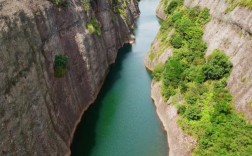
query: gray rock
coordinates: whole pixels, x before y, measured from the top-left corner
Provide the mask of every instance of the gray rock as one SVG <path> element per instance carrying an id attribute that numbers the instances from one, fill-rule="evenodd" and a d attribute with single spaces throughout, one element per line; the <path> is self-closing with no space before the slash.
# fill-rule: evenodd
<path id="1" fill-rule="evenodd" d="M 109 65 L 115 61 L 118 49 L 131 40 L 131 29 L 134 24 L 134 20 L 139 14 L 138 6 L 136 0 L 128 1 L 126 10 L 127 18 L 125 19 L 118 14 L 113 13 L 113 9 L 109 1 L 99 0 L 95 1 L 89 11 L 84 12 L 80 0 L 76 0 L 67 7 L 57 7 L 48 1 L 42 0 L 1 0 L 0 3 L 0 111 L 0 155 L 70 155 L 70 144 L 76 127 L 83 113 L 95 99 L 109 70 Z M 67 74 L 61 78 L 55 78 L 53 69 L 54 59 L 57 54 L 65 54 L 68 58 Z M 86 23 L 92 18 L 96 18 L 100 24 L 102 32 L 100 36 L 89 33 L 86 27 Z"/>

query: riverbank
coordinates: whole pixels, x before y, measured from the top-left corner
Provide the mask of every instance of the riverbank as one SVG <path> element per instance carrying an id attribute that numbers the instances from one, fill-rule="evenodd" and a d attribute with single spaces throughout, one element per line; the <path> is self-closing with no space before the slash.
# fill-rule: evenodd
<path id="1" fill-rule="evenodd" d="M 196 143 L 196 140 L 194 139 L 190 136 L 184 134 L 182 130 L 178 125 L 177 122 L 178 116 L 176 107 L 169 104 L 169 100 L 168 102 L 164 102 L 161 94 L 161 89 L 160 87 L 161 83 L 159 82 L 152 81 L 151 88 L 151 97 L 153 100 L 156 107 L 156 112 L 164 127 L 164 129 L 167 133 L 167 140 L 168 144 L 169 156 L 183 156 L 190 155 L 192 150 Z"/>
<path id="2" fill-rule="evenodd" d="M 169 156 L 185 156 L 190 155 L 193 148 L 196 144 L 196 140 L 190 136 L 186 135 L 178 125 L 177 122 L 178 116 L 177 112 L 177 108 L 174 106 L 169 104 L 169 101 L 165 103 L 161 94 L 161 82 L 157 82 L 153 80 L 151 83 L 151 97 L 156 108 L 156 112 L 167 134 L 166 136 L 167 138 L 167 142 L 168 146 L 167 148 L 169 152 L 168 153 Z M 168 48 L 158 57 L 156 57 L 152 60 L 149 59 L 149 55 L 146 56 L 145 61 L 145 66 L 147 70 L 152 71 L 154 70 L 154 68 L 157 64 L 164 63 L 172 54 L 172 49 Z M 161 2 L 156 10 L 156 13 L 157 17 L 163 20 L 167 17 L 163 10 L 163 6 Z M 152 44 L 152 48 L 151 51 L 157 51 L 160 47 L 160 41 L 158 37 L 156 37 Z"/>

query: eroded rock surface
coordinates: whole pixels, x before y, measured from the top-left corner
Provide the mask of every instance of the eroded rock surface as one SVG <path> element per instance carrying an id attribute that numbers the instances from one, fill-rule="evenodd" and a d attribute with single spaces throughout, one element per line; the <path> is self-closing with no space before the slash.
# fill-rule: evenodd
<path id="1" fill-rule="evenodd" d="M 190 155 L 191 153 L 192 148 L 196 146 L 196 141 L 194 138 L 183 133 L 183 130 L 178 126 L 177 122 L 178 118 L 177 109 L 174 105 L 170 105 L 170 101 L 166 102 L 164 102 L 164 101 L 161 94 L 161 84 L 162 83 L 153 81 L 151 85 L 151 98 L 152 98 L 154 102 L 156 107 L 156 111 L 167 133 L 167 137 L 169 153 L 168 155 L 171 156 L 179 156 Z"/>
<path id="2" fill-rule="evenodd" d="M 109 65 L 115 61 L 117 51 L 123 44 L 131 41 L 131 29 L 134 24 L 135 19 L 139 13 L 137 2 L 134 0 L 127 1 L 124 16 L 113 12 L 114 9 L 109 0 L 100 0 L 92 1 L 89 11 L 84 12 L 81 0 L 72 0 L 68 7 L 59 7 L 46 0 L 0 0 L 0 113 L 0 155 L 70 155 L 70 149 L 69 148 L 75 128 L 79 121 L 83 113 L 95 99 L 102 85 L 108 71 Z M 65 54 L 68 58 L 67 74 L 61 78 L 55 78 L 53 69 L 54 59 L 57 54 Z M 101 29 L 101 36 L 89 33 L 86 27 L 87 22 L 95 18 L 100 23 Z"/>

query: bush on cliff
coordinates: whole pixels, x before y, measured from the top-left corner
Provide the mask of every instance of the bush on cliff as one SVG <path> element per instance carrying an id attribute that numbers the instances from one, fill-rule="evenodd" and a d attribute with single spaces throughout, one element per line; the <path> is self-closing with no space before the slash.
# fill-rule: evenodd
<path id="1" fill-rule="evenodd" d="M 86 26 L 88 30 L 91 34 L 95 34 L 100 36 L 101 34 L 101 27 L 98 21 L 94 18 L 93 18 L 88 22 L 87 22 Z"/>
<path id="2" fill-rule="evenodd" d="M 177 48 L 177 49 L 182 47 L 183 42 L 182 37 L 178 34 L 174 34 L 172 37 L 171 41 L 170 41 L 172 46 L 175 48 Z"/>
<path id="3" fill-rule="evenodd" d="M 222 53 L 222 52 L 218 50 L 214 50 L 212 54 L 208 57 L 207 62 L 204 67 L 204 73 L 206 77 L 206 79 L 213 79 L 211 80 L 219 79 L 226 76 L 230 73 L 231 69 L 231 63 L 226 55 Z"/>
<path id="4" fill-rule="evenodd" d="M 68 59 L 67 56 L 63 55 L 59 54 L 61 55 L 57 55 L 55 56 L 54 65 L 54 76 L 59 78 L 64 76 L 66 74 L 67 70 Z"/>
<path id="5" fill-rule="evenodd" d="M 68 5 L 69 1 L 70 0 L 49 0 L 51 1 L 55 4 L 59 6 L 63 6 L 66 7 Z"/>
<path id="6" fill-rule="evenodd" d="M 161 79 L 164 66 L 163 64 L 157 64 L 154 69 L 153 71 L 153 75 L 155 80 L 158 81 Z"/>
<path id="7" fill-rule="evenodd" d="M 171 14 L 178 6 L 182 5 L 182 0 L 173 0 L 173 2 L 172 0 L 166 8 L 165 11 L 167 14 Z"/>

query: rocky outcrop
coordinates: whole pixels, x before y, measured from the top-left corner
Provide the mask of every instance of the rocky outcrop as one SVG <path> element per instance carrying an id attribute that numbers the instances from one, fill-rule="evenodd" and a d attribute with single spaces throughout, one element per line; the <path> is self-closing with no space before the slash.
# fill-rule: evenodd
<path id="1" fill-rule="evenodd" d="M 182 129 L 177 125 L 178 116 L 176 107 L 172 105 L 170 105 L 170 101 L 166 102 L 164 102 L 164 101 L 161 94 L 161 84 L 162 83 L 153 81 L 151 85 L 151 97 L 153 100 L 156 107 L 156 111 L 159 117 L 159 118 L 163 124 L 164 128 L 167 133 L 167 137 L 169 152 L 169 156 L 179 156 L 190 155 L 192 148 L 195 147 L 196 141 L 194 138 L 183 133 Z"/>
<path id="2" fill-rule="evenodd" d="M 147 56 L 146 56 L 144 61 L 145 63 L 146 68 L 147 68 L 152 71 L 154 70 L 154 68 L 157 64 L 164 63 L 172 54 L 172 49 L 170 48 L 164 49 L 164 51 L 160 54 L 157 53 L 159 52 L 161 45 L 161 40 L 158 35 L 157 35 L 153 42 L 152 43 L 151 49 L 149 51 Z M 156 10 L 156 14 L 161 20 L 165 20 L 167 15 L 165 14 L 164 9 L 164 4 L 161 2 L 157 8 Z M 173 33 L 173 31 L 172 31 L 168 34 L 167 38 L 169 38 Z M 151 54 L 152 52 L 154 55 L 155 56 L 151 59 L 149 55 Z"/>
<path id="3" fill-rule="evenodd" d="M 0 3 L 0 111 L 0 155 L 70 155 L 70 150 L 69 148 L 74 131 L 83 113 L 95 99 L 102 85 L 108 71 L 109 65 L 115 61 L 117 51 L 123 44 L 131 41 L 131 28 L 134 24 L 135 19 L 139 13 L 137 2 L 134 0 L 127 1 L 124 16 L 113 12 L 114 9 L 110 2 L 102 0 L 91 1 L 90 9 L 86 11 L 83 10 L 83 6 L 80 0 L 71 0 L 68 7 L 55 6 L 51 2 L 44 0 L 1 0 Z M 57 54 L 65 54 L 68 58 L 67 74 L 61 78 L 55 78 L 53 69 L 54 59 Z M 101 27 L 101 36 L 89 33 L 86 27 L 87 22 L 94 18 L 98 21 Z"/>
<path id="4" fill-rule="evenodd" d="M 251 34 L 252 26 L 252 11 L 246 8 L 237 7 L 232 11 L 228 12 L 226 11 L 230 5 L 224 0 L 211 0 L 207 1 L 203 0 L 184 0 L 184 6 L 191 7 L 198 6 L 202 8 L 206 7 L 210 9 L 211 19 L 206 25 L 203 38 L 206 42 L 208 46 L 206 53 L 207 56 L 215 49 L 223 50 L 229 57 L 233 65 L 232 71 L 228 81 L 228 86 L 234 98 L 234 102 L 236 109 L 244 114 L 248 121 L 252 122 L 252 67 L 252 48 Z M 167 138 L 169 146 L 169 156 L 177 156 L 190 155 L 191 151 L 193 148 L 194 143 L 193 139 L 183 133 L 176 123 L 177 117 L 176 108 L 170 105 L 169 104 L 169 100 L 167 103 L 163 102 L 160 92 L 160 83 L 152 82 L 152 97 L 154 100 L 157 110 L 157 112 L 167 132 Z M 148 55 L 145 60 L 145 64 L 148 69 L 153 70 L 155 66 L 160 63 L 164 63 L 171 54 L 172 56 L 172 49 L 170 48 L 165 49 L 161 54 L 159 54 L 160 42 L 158 36 L 153 43 L 151 48 L 150 53 L 156 53 L 155 58 L 151 59 Z M 159 7 L 157 10 L 157 16 L 162 18 L 165 17 Z"/>
<path id="5" fill-rule="evenodd" d="M 159 16 L 159 18 L 164 20 L 167 16 L 164 10 L 164 4 L 161 2 L 158 6 L 156 10 L 156 14 L 158 18 Z"/>

